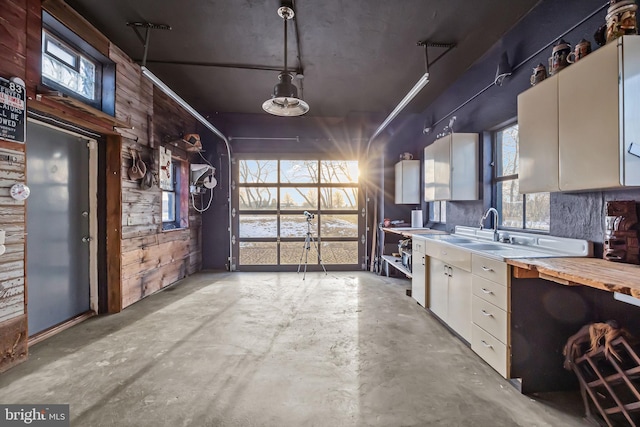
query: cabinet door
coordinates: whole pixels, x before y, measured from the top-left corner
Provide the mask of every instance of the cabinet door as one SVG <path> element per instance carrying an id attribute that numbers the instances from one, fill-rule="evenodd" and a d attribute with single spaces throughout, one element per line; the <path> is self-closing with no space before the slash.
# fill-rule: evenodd
<path id="1" fill-rule="evenodd" d="M 478 171 L 479 157 L 479 141 L 478 134 L 466 133 L 452 134 L 451 145 L 451 199 L 456 201 L 475 200 L 479 199 L 479 175 Z"/>
<path id="2" fill-rule="evenodd" d="M 472 316 L 472 309 L 471 305 L 472 297 L 472 286 L 471 273 L 452 267 L 451 270 L 451 277 L 449 278 L 448 299 L 448 308 L 447 313 L 449 326 L 467 341 L 471 342 Z"/>
<path id="3" fill-rule="evenodd" d="M 559 190 L 559 136 L 558 113 L 558 78 L 561 73 L 548 78 L 534 87 L 518 95 L 519 156 L 519 184 L 520 192 L 524 194 L 540 192 L 553 192 Z"/>
<path id="4" fill-rule="evenodd" d="M 424 163 L 424 201 L 431 202 L 435 200 L 435 150 L 434 143 L 424 148 L 424 155 L 423 159 Z"/>
<path id="5" fill-rule="evenodd" d="M 433 142 L 434 149 L 435 191 L 435 200 L 451 200 L 451 192 L 450 188 L 451 184 L 451 137 L 450 135 Z"/>
<path id="6" fill-rule="evenodd" d="M 414 252 L 412 259 L 412 296 L 422 307 L 426 307 L 426 268 L 425 263 L 426 255 Z"/>
<path id="7" fill-rule="evenodd" d="M 618 43 L 614 42 L 598 49 L 579 62 L 563 70 L 558 74 L 559 82 L 559 165 L 560 190 L 567 191 L 619 187 L 620 180 L 619 91 Z"/>
<path id="8" fill-rule="evenodd" d="M 420 160 L 406 160 L 400 162 L 395 165 L 395 204 L 416 204 L 420 203 Z"/>
<path id="9" fill-rule="evenodd" d="M 448 266 L 443 262 L 437 259 L 429 258 L 429 307 L 431 311 L 444 321 L 447 322 L 448 318 L 448 283 L 449 279 L 448 274 Z"/>

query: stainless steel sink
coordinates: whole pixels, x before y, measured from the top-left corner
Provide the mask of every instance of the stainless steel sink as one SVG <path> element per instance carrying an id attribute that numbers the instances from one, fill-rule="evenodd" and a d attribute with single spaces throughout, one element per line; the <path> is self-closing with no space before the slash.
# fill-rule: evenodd
<path id="1" fill-rule="evenodd" d="M 472 240 L 468 238 L 464 238 L 455 236 L 447 235 L 440 235 L 442 236 L 438 236 L 437 240 L 439 240 L 454 244 L 470 244 L 479 243 L 476 241 Z"/>

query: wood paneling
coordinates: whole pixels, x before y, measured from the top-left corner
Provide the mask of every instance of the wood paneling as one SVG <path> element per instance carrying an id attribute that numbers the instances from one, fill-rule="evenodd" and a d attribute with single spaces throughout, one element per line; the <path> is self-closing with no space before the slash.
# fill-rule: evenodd
<path id="1" fill-rule="evenodd" d="M 0 373 L 5 371 L 16 364 L 26 360 L 28 351 L 27 342 L 27 319 L 25 314 L 9 321 L 5 322 L 0 325 Z"/>
<path id="2" fill-rule="evenodd" d="M 140 67 L 61 0 L 0 0 L 0 77 L 21 77 L 27 83 L 28 108 L 104 135 L 106 175 L 105 183 L 106 251 L 106 304 L 108 311 L 113 313 L 201 269 L 201 217 L 188 206 L 188 200 L 183 201 L 183 211 L 188 212 L 189 228 L 162 232 L 161 207 L 162 192 L 157 185 L 148 190 L 139 189 L 139 183 L 128 179 L 127 170 L 131 163 L 129 147 L 138 149 L 151 170 L 157 173 L 156 147 L 189 133 L 197 132 L 197 121 L 168 97 L 155 90 L 151 82 L 143 76 Z M 116 63 L 116 100 L 115 117 L 122 122 L 130 123 L 133 129 L 114 128 L 114 120 L 37 95 L 40 84 L 42 7 Z M 26 274 L 25 203 L 9 198 L 9 186 L 16 182 L 24 182 L 26 174 L 25 145 L 0 140 L 0 150 L 10 149 L 19 159 L 12 162 L 0 162 L 0 229 L 6 231 L 6 252 L 0 260 L 0 372 L 27 358 L 28 327 L 26 314 L 28 282 Z M 188 192 L 188 153 L 173 146 L 174 157 L 184 162 L 184 193 Z"/>

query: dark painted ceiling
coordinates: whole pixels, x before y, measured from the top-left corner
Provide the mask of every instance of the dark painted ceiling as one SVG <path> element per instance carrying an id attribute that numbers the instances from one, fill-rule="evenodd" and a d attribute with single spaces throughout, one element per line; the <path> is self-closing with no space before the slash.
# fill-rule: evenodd
<path id="1" fill-rule="evenodd" d="M 309 115 L 339 117 L 353 114 L 390 112 L 425 71 L 424 48 L 415 45 L 420 40 L 444 43 L 456 43 L 457 47 L 430 68 L 431 82 L 410 105 L 407 111 L 421 112 L 539 1 L 533 0 L 296 0 L 294 4 L 302 60 L 297 58 L 295 25 L 289 25 L 289 68 L 304 70 L 303 96 L 310 106 Z M 144 46 L 126 22 L 146 22 L 170 25 L 172 30 L 151 30 L 147 66 L 175 91 L 203 114 L 226 113 L 262 113 L 261 104 L 268 99 L 277 80 L 278 71 L 224 68 L 199 65 L 179 65 L 162 63 L 158 61 L 236 64 L 254 66 L 283 67 L 284 59 L 283 21 L 276 13 L 280 0 L 108 0 L 67 0 L 70 4 L 135 60 L 142 60 Z M 435 59 L 444 49 L 429 48 L 430 60 Z M 487 76 L 488 83 L 494 76 Z"/>

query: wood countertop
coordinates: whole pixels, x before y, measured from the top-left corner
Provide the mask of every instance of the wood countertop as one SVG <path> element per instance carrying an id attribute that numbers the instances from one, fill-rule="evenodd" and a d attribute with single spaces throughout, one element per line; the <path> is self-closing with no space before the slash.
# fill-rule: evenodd
<path id="1" fill-rule="evenodd" d="M 538 258 L 534 259 L 507 259 L 508 264 L 514 266 L 514 277 L 518 278 L 537 277 L 569 286 L 583 285 L 611 292 L 618 292 L 640 298 L 640 266 L 636 265 L 612 262 L 597 258 Z"/>

